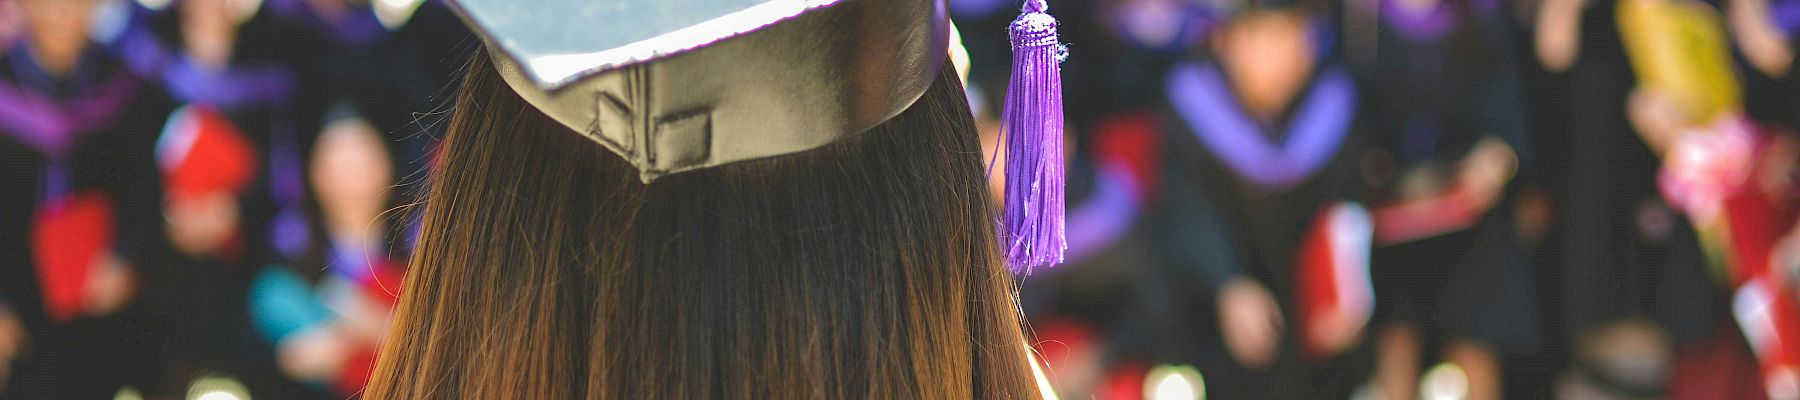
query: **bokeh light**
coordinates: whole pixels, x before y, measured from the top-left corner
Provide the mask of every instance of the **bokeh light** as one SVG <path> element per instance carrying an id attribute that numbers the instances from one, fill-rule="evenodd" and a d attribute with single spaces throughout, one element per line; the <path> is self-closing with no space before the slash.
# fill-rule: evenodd
<path id="1" fill-rule="evenodd" d="M 1145 377 L 1145 399 L 1150 400 L 1204 400 L 1206 396 L 1206 386 L 1204 378 L 1198 370 L 1191 366 L 1185 365 L 1159 365 L 1151 370 Z"/>

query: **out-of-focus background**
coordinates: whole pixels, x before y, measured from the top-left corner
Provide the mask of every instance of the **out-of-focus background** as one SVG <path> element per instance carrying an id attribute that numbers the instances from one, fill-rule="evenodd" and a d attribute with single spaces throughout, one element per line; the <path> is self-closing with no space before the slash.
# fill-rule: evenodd
<path id="1" fill-rule="evenodd" d="M 1070 56 L 1063 66 L 1069 144 L 1068 263 L 1023 277 L 1021 299 L 1050 385 L 1064 399 L 1258 399 L 1800 399 L 1800 75 L 1793 66 L 1800 0 L 1052 0 Z M 0 0 L 0 398 L 230 399 L 345 398 L 357 395 L 382 338 L 405 270 L 416 210 L 460 69 L 477 42 L 437 0 Z M 949 0 L 967 85 L 985 149 L 995 152 L 1011 58 L 1005 30 L 1020 6 L 1015 0 Z"/>

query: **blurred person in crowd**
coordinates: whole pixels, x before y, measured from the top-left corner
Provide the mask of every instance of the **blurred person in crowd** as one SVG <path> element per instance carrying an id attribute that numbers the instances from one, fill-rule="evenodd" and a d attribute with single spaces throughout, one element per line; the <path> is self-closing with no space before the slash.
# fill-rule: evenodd
<path id="1" fill-rule="evenodd" d="M 123 385 L 145 381 L 151 354 L 144 349 L 145 316 L 136 309 L 140 266 L 161 238 L 156 209 L 160 196 L 151 149 L 160 123 L 158 113 L 167 111 L 169 102 L 154 85 L 133 74 L 117 56 L 94 42 L 99 1 L 27 0 L 3 5 L 21 23 L 0 57 L 0 171 L 0 244 L 10 249 L 0 256 L 0 296 L 6 299 L 6 358 L 19 363 L 12 374 L 0 374 L 0 381 L 17 378 L 8 391 L 22 396 L 100 397 Z"/>
<path id="2" fill-rule="evenodd" d="M 1794 305 L 1793 295 L 1771 269 L 1771 255 L 1800 212 L 1800 190 L 1791 171 L 1800 163 L 1795 149 L 1800 146 L 1791 132 L 1757 119 L 1744 101 L 1768 98 L 1749 94 L 1737 83 L 1742 79 L 1780 72 L 1782 55 L 1768 49 L 1770 17 L 1743 17 L 1754 4 L 1733 4 L 1737 48 L 1744 52 L 1746 68 L 1733 68 L 1724 16 L 1705 3 L 1677 1 L 1628 1 L 1620 4 L 1620 25 L 1635 70 L 1641 78 L 1628 104 L 1639 135 L 1662 160 L 1657 182 L 1664 200 L 1681 213 L 1696 231 L 1714 282 L 1731 294 L 1730 310 L 1743 337 L 1761 365 L 1748 387 L 1772 398 L 1800 398 L 1800 346 L 1784 345 L 1800 339 L 1800 313 Z M 1739 336 L 1719 332 L 1714 342 L 1739 344 Z M 1678 358 L 1677 375 L 1690 363 L 1694 357 Z M 1720 370 L 1722 362 L 1708 362 L 1694 368 Z M 1717 383 L 1703 386 L 1717 392 Z"/>
<path id="3" fill-rule="evenodd" d="M 160 4 L 161 9 L 133 8 L 130 23 L 113 43 L 141 75 L 156 77 L 179 102 L 209 107 L 232 121 L 251 141 L 262 167 L 243 206 L 248 257 L 259 259 L 291 259 L 309 248 L 302 159 L 323 109 L 320 93 L 326 89 L 317 62 L 329 49 L 322 33 L 260 1 L 226 0 L 178 0 Z M 249 271 L 238 271 L 240 281 L 248 280 Z"/>
<path id="4" fill-rule="evenodd" d="M 243 372 L 246 351 L 240 336 L 246 329 L 243 287 L 231 281 L 252 263 L 248 250 L 253 235 L 247 231 L 245 204 L 252 181 L 261 170 L 255 146 L 227 117 L 209 107 L 188 105 L 172 113 L 155 149 L 164 184 L 163 215 L 169 246 L 150 275 L 150 308 L 160 319 L 157 342 L 160 362 L 156 385 L 139 388 L 151 395 L 184 392 L 189 381 L 209 371 Z"/>
<path id="5" fill-rule="evenodd" d="M 1350 9 L 1380 28 L 1369 46 L 1373 62 L 1359 68 L 1366 137 L 1372 146 L 1359 156 L 1359 181 L 1370 189 L 1365 195 L 1375 223 L 1373 265 L 1376 296 L 1380 299 L 1379 325 L 1374 338 L 1377 354 L 1376 389 L 1388 398 L 1417 398 L 1426 367 L 1443 362 L 1468 382 L 1466 399 L 1500 399 L 1504 393 L 1503 359 L 1510 355 L 1530 355 L 1538 345 L 1535 299 L 1528 262 L 1512 217 L 1509 184 L 1521 160 L 1516 149 L 1527 144 L 1520 79 L 1505 11 L 1498 2 L 1477 0 L 1373 0 L 1358 2 Z"/>
<path id="6" fill-rule="evenodd" d="M 1800 44 L 1800 2 L 1788 0 L 1743 0 L 1728 2 L 1724 11 L 1741 64 L 1751 66 L 1739 70 L 1745 93 L 1745 113 L 1752 119 L 1773 129 L 1764 129 L 1770 136 L 1756 168 L 1755 176 L 1748 178 L 1751 185 L 1768 194 L 1793 193 L 1800 184 L 1800 166 L 1793 163 L 1800 148 L 1795 132 L 1800 132 L 1800 98 L 1792 95 L 1800 91 L 1800 77 L 1792 66 L 1796 42 Z M 1771 243 L 1769 273 L 1781 276 L 1777 281 L 1791 282 L 1800 276 L 1800 220 L 1790 224 L 1772 217 L 1770 229 L 1791 228 Z M 1783 284 L 1791 296 L 1799 286 Z M 1789 196 L 1788 203 L 1800 201 Z"/>
<path id="7" fill-rule="evenodd" d="M 308 177 L 324 230 L 322 242 L 328 244 L 318 266 L 307 264 L 277 264 L 264 268 L 253 281 L 248 300 L 251 317 L 262 335 L 276 347 L 276 362 L 288 378 L 326 389 L 339 397 L 359 394 L 374 362 L 374 353 L 387 331 L 403 268 L 390 257 L 388 222 L 398 219 L 381 215 L 390 209 L 390 190 L 394 185 L 394 162 L 385 137 L 346 102 L 334 107 L 309 159 Z"/>
<path id="8" fill-rule="evenodd" d="M 1156 248 L 1166 260 L 1170 279 L 1197 289 L 1179 289 L 1178 314 L 1216 318 L 1216 324 L 1195 324 L 1173 317 L 1164 333 L 1200 361 L 1212 396 L 1257 398 L 1346 397 L 1366 379 L 1367 355 L 1357 350 L 1372 301 L 1368 293 L 1367 257 L 1369 225 L 1361 207 L 1349 202 L 1356 116 L 1357 89 L 1352 77 L 1336 60 L 1328 4 L 1300 1 L 1247 1 L 1219 7 L 1225 17 L 1208 37 L 1205 60 L 1176 64 L 1166 79 L 1166 94 L 1171 114 L 1161 171 L 1163 197 L 1158 203 Z M 1211 333 L 1190 328 L 1216 326 L 1220 340 L 1208 341 Z M 1207 361 L 1207 353 L 1226 359 Z M 1320 292 L 1321 287 L 1346 289 Z"/>
<path id="9" fill-rule="evenodd" d="M 993 218 L 983 189 L 981 150 L 961 83 L 945 59 L 948 27 L 935 1 L 856 1 L 782 11 L 747 24 L 761 28 L 736 36 L 675 35 L 680 43 L 660 43 L 624 58 L 588 60 L 573 70 L 542 62 L 545 48 L 574 32 L 584 53 L 615 49 L 674 30 L 724 32 L 713 14 L 572 13 L 566 3 L 459 0 L 454 5 L 479 28 L 487 48 L 473 57 L 433 176 L 420 240 L 388 341 L 365 394 L 371 398 L 461 397 L 688 397 L 751 396 L 986 398 L 1038 396 L 1008 268 L 1046 267 L 1032 256 L 1060 255 L 1060 239 L 1016 241 L 1038 251 L 1003 255 Z M 1055 91 L 1055 41 L 1043 3 L 1033 1 L 1019 30 L 1018 42 L 1024 67 L 1012 80 Z M 1060 92 L 1012 91 L 1055 110 L 1008 109 L 1007 116 L 1040 118 L 1046 125 L 1007 134 L 1060 152 Z M 1059 162 L 1061 153 L 1010 157 L 1007 175 L 1024 178 L 1026 161 Z M 1008 190 L 1038 187 L 1060 200 L 1060 181 L 1015 179 Z M 1052 206 L 1050 196 L 1005 206 Z M 1005 236 L 1009 242 L 1022 238 L 1034 225 Z"/>
<path id="10" fill-rule="evenodd" d="M 1703 108 L 1717 110 L 1725 99 L 1735 97 L 1719 41 L 1723 33 L 1697 19 L 1707 6 L 1695 1 L 1641 2 L 1548 1 L 1541 4 L 1535 23 L 1535 49 L 1540 61 L 1558 82 L 1566 82 L 1568 111 L 1542 117 L 1562 121 L 1552 128 L 1566 132 L 1568 151 L 1545 163 L 1565 166 L 1554 194 L 1556 221 L 1551 238 L 1560 238 L 1565 292 L 1560 310 L 1572 365 L 1556 385 L 1557 395 L 1608 398 L 1671 396 L 1678 398 L 1742 398 L 1758 393 L 1743 383 L 1755 376 L 1741 368 L 1748 352 L 1724 330 L 1721 293 L 1711 281 L 1695 228 L 1659 193 L 1657 171 L 1661 140 L 1639 140 L 1662 136 L 1646 132 L 1645 116 L 1678 117 L 1698 109 L 1663 108 L 1646 114 L 1644 105 L 1671 105 L 1665 102 L 1643 101 L 1646 82 L 1666 80 Z M 1684 24 L 1646 30 L 1633 8 L 1647 5 L 1685 10 Z M 1646 43 L 1664 42 L 1657 55 L 1644 53 Z"/>
<path id="11" fill-rule="evenodd" d="M 297 390 L 283 385 L 273 351 L 254 334 L 244 300 L 256 267 L 299 258 L 311 247 L 315 229 L 307 212 L 303 160 L 321 115 L 320 93 L 324 88 L 316 65 L 328 48 L 321 32 L 261 1 L 217 0 L 178 0 L 170 2 L 136 2 L 127 25 L 112 44 L 135 70 L 160 82 L 171 96 L 187 106 L 171 116 L 164 137 L 216 137 L 232 158 L 198 161 L 195 168 L 233 179 L 201 179 L 202 187 L 185 196 L 165 195 L 164 212 L 170 242 L 147 289 L 162 324 L 158 386 L 141 388 L 146 394 L 179 393 L 199 378 L 222 373 L 242 379 L 255 395 L 267 395 Z M 169 160 L 163 170 L 165 181 L 183 173 Z M 179 148 L 184 142 L 163 140 L 161 148 Z M 230 134 L 197 134 L 187 131 L 222 131 Z M 186 154 L 165 152 L 170 158 Z"/>
<path id="12" fill-rule="evenodd" d="M 442 136 L 445 112 L 455 92 L 455 81 L 474 42 L 462 23 L 442 2 L 433 0 L 380 1 L 347 0 L 266 0 L 265 5 L 272 13 L 305 23 L 310 30 L 317 31 L 327 44 L 323 57 L 313 60 L 318 72 L 319 92 L 353 101 L 367 111 L 363 116 L 393 142 L 397 165 L 395 179 L 422 180 L 434 142 Z"/>

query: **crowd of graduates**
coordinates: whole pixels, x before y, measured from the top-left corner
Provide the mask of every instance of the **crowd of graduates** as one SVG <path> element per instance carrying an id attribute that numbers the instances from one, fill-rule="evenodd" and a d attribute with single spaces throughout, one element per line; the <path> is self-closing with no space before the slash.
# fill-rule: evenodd
<path id="1" fill-rule="evenodd" d="M 0 0 L 0 206 L 0 398 L 182 398 L 216 391 L 239 397 L 288 398 L 343 398 L 359 392 L 386 329 L 404 271 L 413 193 L 430 161 L 429 151 L 458 71 L 473 45 L 459 20 L 443 4 L 417 1 L 205 0 L 153 1 L 71 0 Z"/>
<path id="2" fill-rule="evenodd" d="M 1800 26 L 1800 2 L 1777 0 L 1099 0 L 1054 3 L 1071 55 L 1063 65 L 1073 153 L 1068 202 L 1069 262 L 1023 279 L 1023 306 L 1057 392 L 1069 398 L 1306 398 L 1443 399 L 1549 398 L 1800 399 L 1800 195 L 1800 74 L 1791 67 Z M 1007 24 L 1010 1 L 951 1 L 973 63 L 969 86 L 977 98 L 1003 91 L 1006 43 L 977 34 Z M 974 102 L 982 119 L 997 116 L 992 99 Z"/>
<path id="3" fill-rule="evenodd" d="M 1800 122 L 1800 72 L 1792 66 L 1800 32 L 1800 0 L 1059 0 L 1050 2 L 1071 56 L 1062 64 L 1070 147 L 1066 263 L 1021 277 L 1021 305 L 1054 392 L 1068 398 L 1553 398 L 1800 399 Z M 436 0 L 0 0 L 0 398 L 181 398 L 216 392 L 243 398 L 347 398 L 358 394 L 392 316 L 438 137 L 462 67 L 477 43 L 446 5 Z M 948 0 L 973 110 L 993 162 L 1011 53 L 1003 31 L 1019 6 L 1014 0 Z"/>

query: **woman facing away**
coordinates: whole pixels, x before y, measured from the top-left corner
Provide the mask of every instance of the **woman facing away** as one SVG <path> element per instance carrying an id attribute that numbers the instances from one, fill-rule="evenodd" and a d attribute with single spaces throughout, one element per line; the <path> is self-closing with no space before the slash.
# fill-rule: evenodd
<path id="1" fill-rule="evenodd" d="M 985 190 L 982 154 L 961 84 L 944 59 L 947 27 L 941 2 L 846 0 L 809 9 L 776 0 L 733 14 L 710 14 L 724 2 L 627 0 L 640 12 L 575 12 L 575 1 L 458 0 L 452 3 L 488 44 L 470 63 L 430 185 L 421 235 L 393 325 L 365 394 L 368 398 L 1038 398 L 1018 312 L 1013 274 L 1006 268 Z M 622 61 L 576 61 L 588 72 L 567 74 L 542 54 L 629 48 L 633 44 L 677 49 Z M 655 39 L 661 28 L 603 30 L 610 26 L 653 26 L 646 21 L 706 21 Z M 710 32 L 745 32 L 750 32 L 677 43 Z M 555 47 L 572 35 L 586 48 Z"/>

